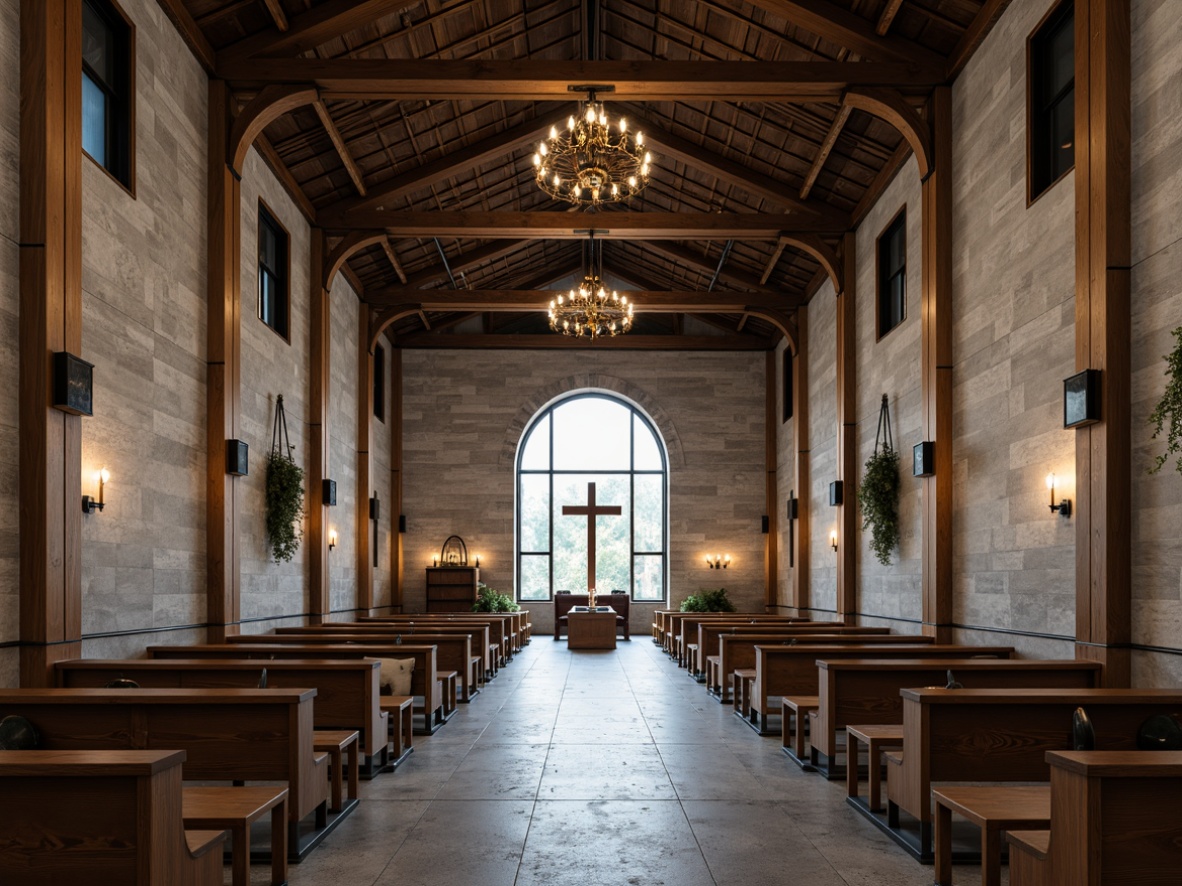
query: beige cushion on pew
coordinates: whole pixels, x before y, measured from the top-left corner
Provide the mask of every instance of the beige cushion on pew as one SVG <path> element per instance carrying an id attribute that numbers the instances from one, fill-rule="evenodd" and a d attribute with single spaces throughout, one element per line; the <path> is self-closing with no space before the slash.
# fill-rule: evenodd
<path id="1" fill-rule="evenodd" d="M 407 696 L 411 694 L 411 686 L 412 674 L 415 661 L 413 658 L 399 659 L 380 658 L 380 694 L 385 695 Z"/>

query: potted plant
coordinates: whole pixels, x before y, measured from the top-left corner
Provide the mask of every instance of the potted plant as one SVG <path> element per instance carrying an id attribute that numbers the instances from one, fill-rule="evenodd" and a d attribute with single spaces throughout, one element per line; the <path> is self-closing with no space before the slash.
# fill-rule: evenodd
<path id="1" fill-rule="evenodd" d="M 486 586 L 481 586 L 478 592 L 477 600 L 472 607 L 472 612 L 487 612 L 491 613 L 502 612 L 517 612 L 520 607 L 511 597 L 493 588 Z"/>
<path id="2" fill-rule="evenodd" d="M 287 436 L 283 397 L 279 395 L 277 402 L 273 446 L 267 460 L 265 490 L 266 528 L 274 559 L 278 562 L 290 561 L 298 549 L 302 533 L 304 471 L 295 462 L 291 454 L 294 449 Z"/>
<path id="3" fill-rule="evenodd" d="M 869 528 L 871 532 L 871 548 L 881 564 L 889 565 L 892 551 L 897 547 L 900 535 L 898 514 L 899 482 L 899 454 L 894 450 L 890 427 L 887 395 L 883 394 L 880 412 L 879 429 L 877 433 L 874 452 L 865 463 L 863 477 L 857 495 L 863 518 L 863 529 Z"/>
<path id="4" fill-rule="evenodd" d="M 717 589 L 701 589 L 698 594 L 688 596 L 680 605 L 680 612 L 733 612 L 737 609 L 727 596 L 725 588 Z"/>

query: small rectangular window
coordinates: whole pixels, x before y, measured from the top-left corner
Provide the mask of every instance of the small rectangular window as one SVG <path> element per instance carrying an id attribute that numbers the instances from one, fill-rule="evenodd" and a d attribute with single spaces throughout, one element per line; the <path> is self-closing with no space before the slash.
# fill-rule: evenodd
<path id="1" fill-rule="evenodd" d="M 289 237 L 287 232 L 260 201 L 258 231 L 258 285 L 259 289 L 258 306 L 258 315 L 264 323 L 285 339 L 289 339 L 289 294 L 288 289 L 289 267 Z"/>
<path id="2" fill-rule="evenodd" d="M 1074 18 L 1072 0 L 1064 0 L 1049 13 L 1028 40 L 1028 177 L 1029 199 L 1032 203 L 1074 166 Z"/>
<path id="3" fill-rule="evenodd" d="M 782 372 L 782 422 L 787 423 L 793 416 L 793 381 L 794 359 L 790 349 L 785 349 L 782 356 L 783 363 Z"/>
<path id="4" fill-rule="evenodd" d="M 879 237 L 877 244 L 877 279 L 878 285 L 877 308 L 877 330 L 880 339 L 901 323 L 905 317 L 906 279 L 906 216 L 904 208 Z"/>
<path id="5" fill-rule="evenodd" d="M 380 345 L 375 345 L 373 368 L 373 404 L 374 416 L 380 421 L 384 422 L 385 412 L 385 355 L 384 348 Z"/>
<path id="6" fill-rule="evenodd" d="M 130 191 L 133 187 L 134 133 L 134 32 L 129 21 L 111 0 L 82 0 L 82 145 L 86 154 Z"/>

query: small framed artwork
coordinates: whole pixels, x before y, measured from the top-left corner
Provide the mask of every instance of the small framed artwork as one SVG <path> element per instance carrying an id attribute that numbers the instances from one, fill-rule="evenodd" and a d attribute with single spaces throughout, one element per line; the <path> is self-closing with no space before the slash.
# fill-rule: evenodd
<path id="1" fill-rule="evenodd" d="M 1063 401 L 1064 405 L 1064 428 L 1074 428 L 1089 425 L 1101 420 L 1101 402 L 1100 370 L 1086 369 L 1065 379 L 1063 383 L 1064 387 Z"/>

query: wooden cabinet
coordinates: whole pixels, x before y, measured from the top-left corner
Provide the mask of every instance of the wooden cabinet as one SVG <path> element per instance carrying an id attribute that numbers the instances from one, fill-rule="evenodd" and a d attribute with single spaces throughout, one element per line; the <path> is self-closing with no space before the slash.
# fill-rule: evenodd
<path id="1" fill-rule="evenodd" d="M 469 612 L 476 601 L 479 578 L 479 569 L 475 567 L 428 567 L 426 571 L 426 609 L 427 613 L 440 612 Z"/>

